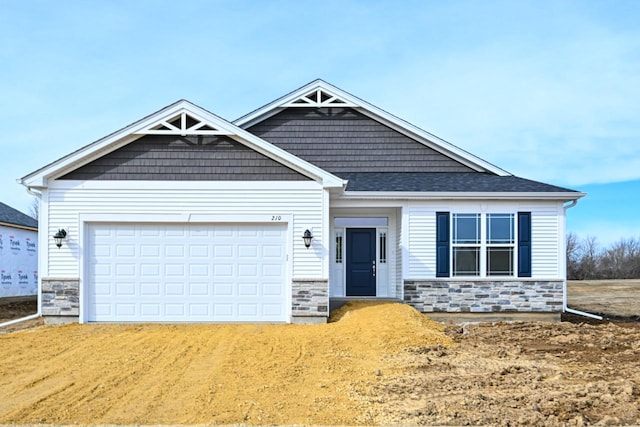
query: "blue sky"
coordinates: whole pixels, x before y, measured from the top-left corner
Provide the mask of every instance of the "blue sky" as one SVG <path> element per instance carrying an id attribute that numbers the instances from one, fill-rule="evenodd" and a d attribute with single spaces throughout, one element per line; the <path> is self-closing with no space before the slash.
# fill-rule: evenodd
<path id="1" fill-rule="evenodd" d="M 568 228 L 582 236 L 592 235 L 605 245 L 624 237 L 640 237 L 640 73 L 640 1 L 327 1 L 317 2 L 303 1 L 62 1 L 0 0 L 0 148 L 4 154 L 0 174 L 0 201 L 27 212 L 32 199 L 16 179 L 183 97 L 231 121 L 319 77 L 519 176 L 589 192 L 568 214 Z"/>

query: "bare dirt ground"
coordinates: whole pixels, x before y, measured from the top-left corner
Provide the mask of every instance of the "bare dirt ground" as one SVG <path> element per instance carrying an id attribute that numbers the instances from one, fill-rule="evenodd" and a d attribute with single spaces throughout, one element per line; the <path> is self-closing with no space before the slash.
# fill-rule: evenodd
<path id="1" fill-rule="evenodd" d="M 31 298 L 23 297 L 25 298 L 0 298 L 0 324 L 10 320 L 28 316 L 37 313 L 37 300 L 35 297 Z"/>
<path id="2" fill-rule="evenodd" d="M 640 425 L 640 323 L 622 322 L 581 323 L 585 318 L 557 324 L 523 323 L 442 327 L 404 305 L 385 303 L 353 303 L 332 314 L 332 323 L 322 325 L 94 325 L 41 326 L 0 335 L 0 423 L 35 424 L 203 424 L 436 425 Z M 615 313 L 605 298 L 616 293 L 596 285 L 592 295 L 613 315 L 640 313 L 640 299 L 627 299 L 623 312 Z M 573 301 L 573 308 L 588 310 L 589 306 Z M 576 288 L 569 287 L 570 306 Z"/>

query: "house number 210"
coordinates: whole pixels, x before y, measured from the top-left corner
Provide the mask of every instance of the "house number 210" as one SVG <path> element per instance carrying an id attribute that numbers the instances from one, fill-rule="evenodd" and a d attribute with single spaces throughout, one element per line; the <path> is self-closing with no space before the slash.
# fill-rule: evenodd
<path id="1" fill-rule="evenodd" d="M 281 220 L 281 216 L 279 215 L 273 215 L 271 220 L 274 221 L 279 221 Z"/>

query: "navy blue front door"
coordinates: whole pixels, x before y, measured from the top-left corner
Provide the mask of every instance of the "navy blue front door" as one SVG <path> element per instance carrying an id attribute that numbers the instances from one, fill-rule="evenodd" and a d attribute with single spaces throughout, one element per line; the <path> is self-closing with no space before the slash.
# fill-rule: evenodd
<path id="1" fill-rule="evenodd" d="M 376 296 L 376 228 L 346 228 L 346 296 Z"/>

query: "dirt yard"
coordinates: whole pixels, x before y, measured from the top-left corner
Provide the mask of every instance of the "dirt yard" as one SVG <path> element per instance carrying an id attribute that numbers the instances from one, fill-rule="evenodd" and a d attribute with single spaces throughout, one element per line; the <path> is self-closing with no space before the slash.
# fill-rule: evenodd
<path id="1" fill-rule="evenodd" d="M 0 298 L 0 324 L 11 320 L 28 316 L 37 313 L 37 301 L 36 297 L 30 298 L 25 297 L 23 298 Z"/>
<path id="2" fill-rule="evenodd" d="M 321 325 L 76 325 L 52 327 L 40 326 L 0 335 L 0 424 L 200 424 L 441 425 L 603 425 L 640 424 L 640 323 L 523 323 L 442 327 L 404 305 L 387 303 L 353 303 L 332 314 L 332 323 Z M 639 313 L 640 299 L 628 300 L 631 312 Z"/>

